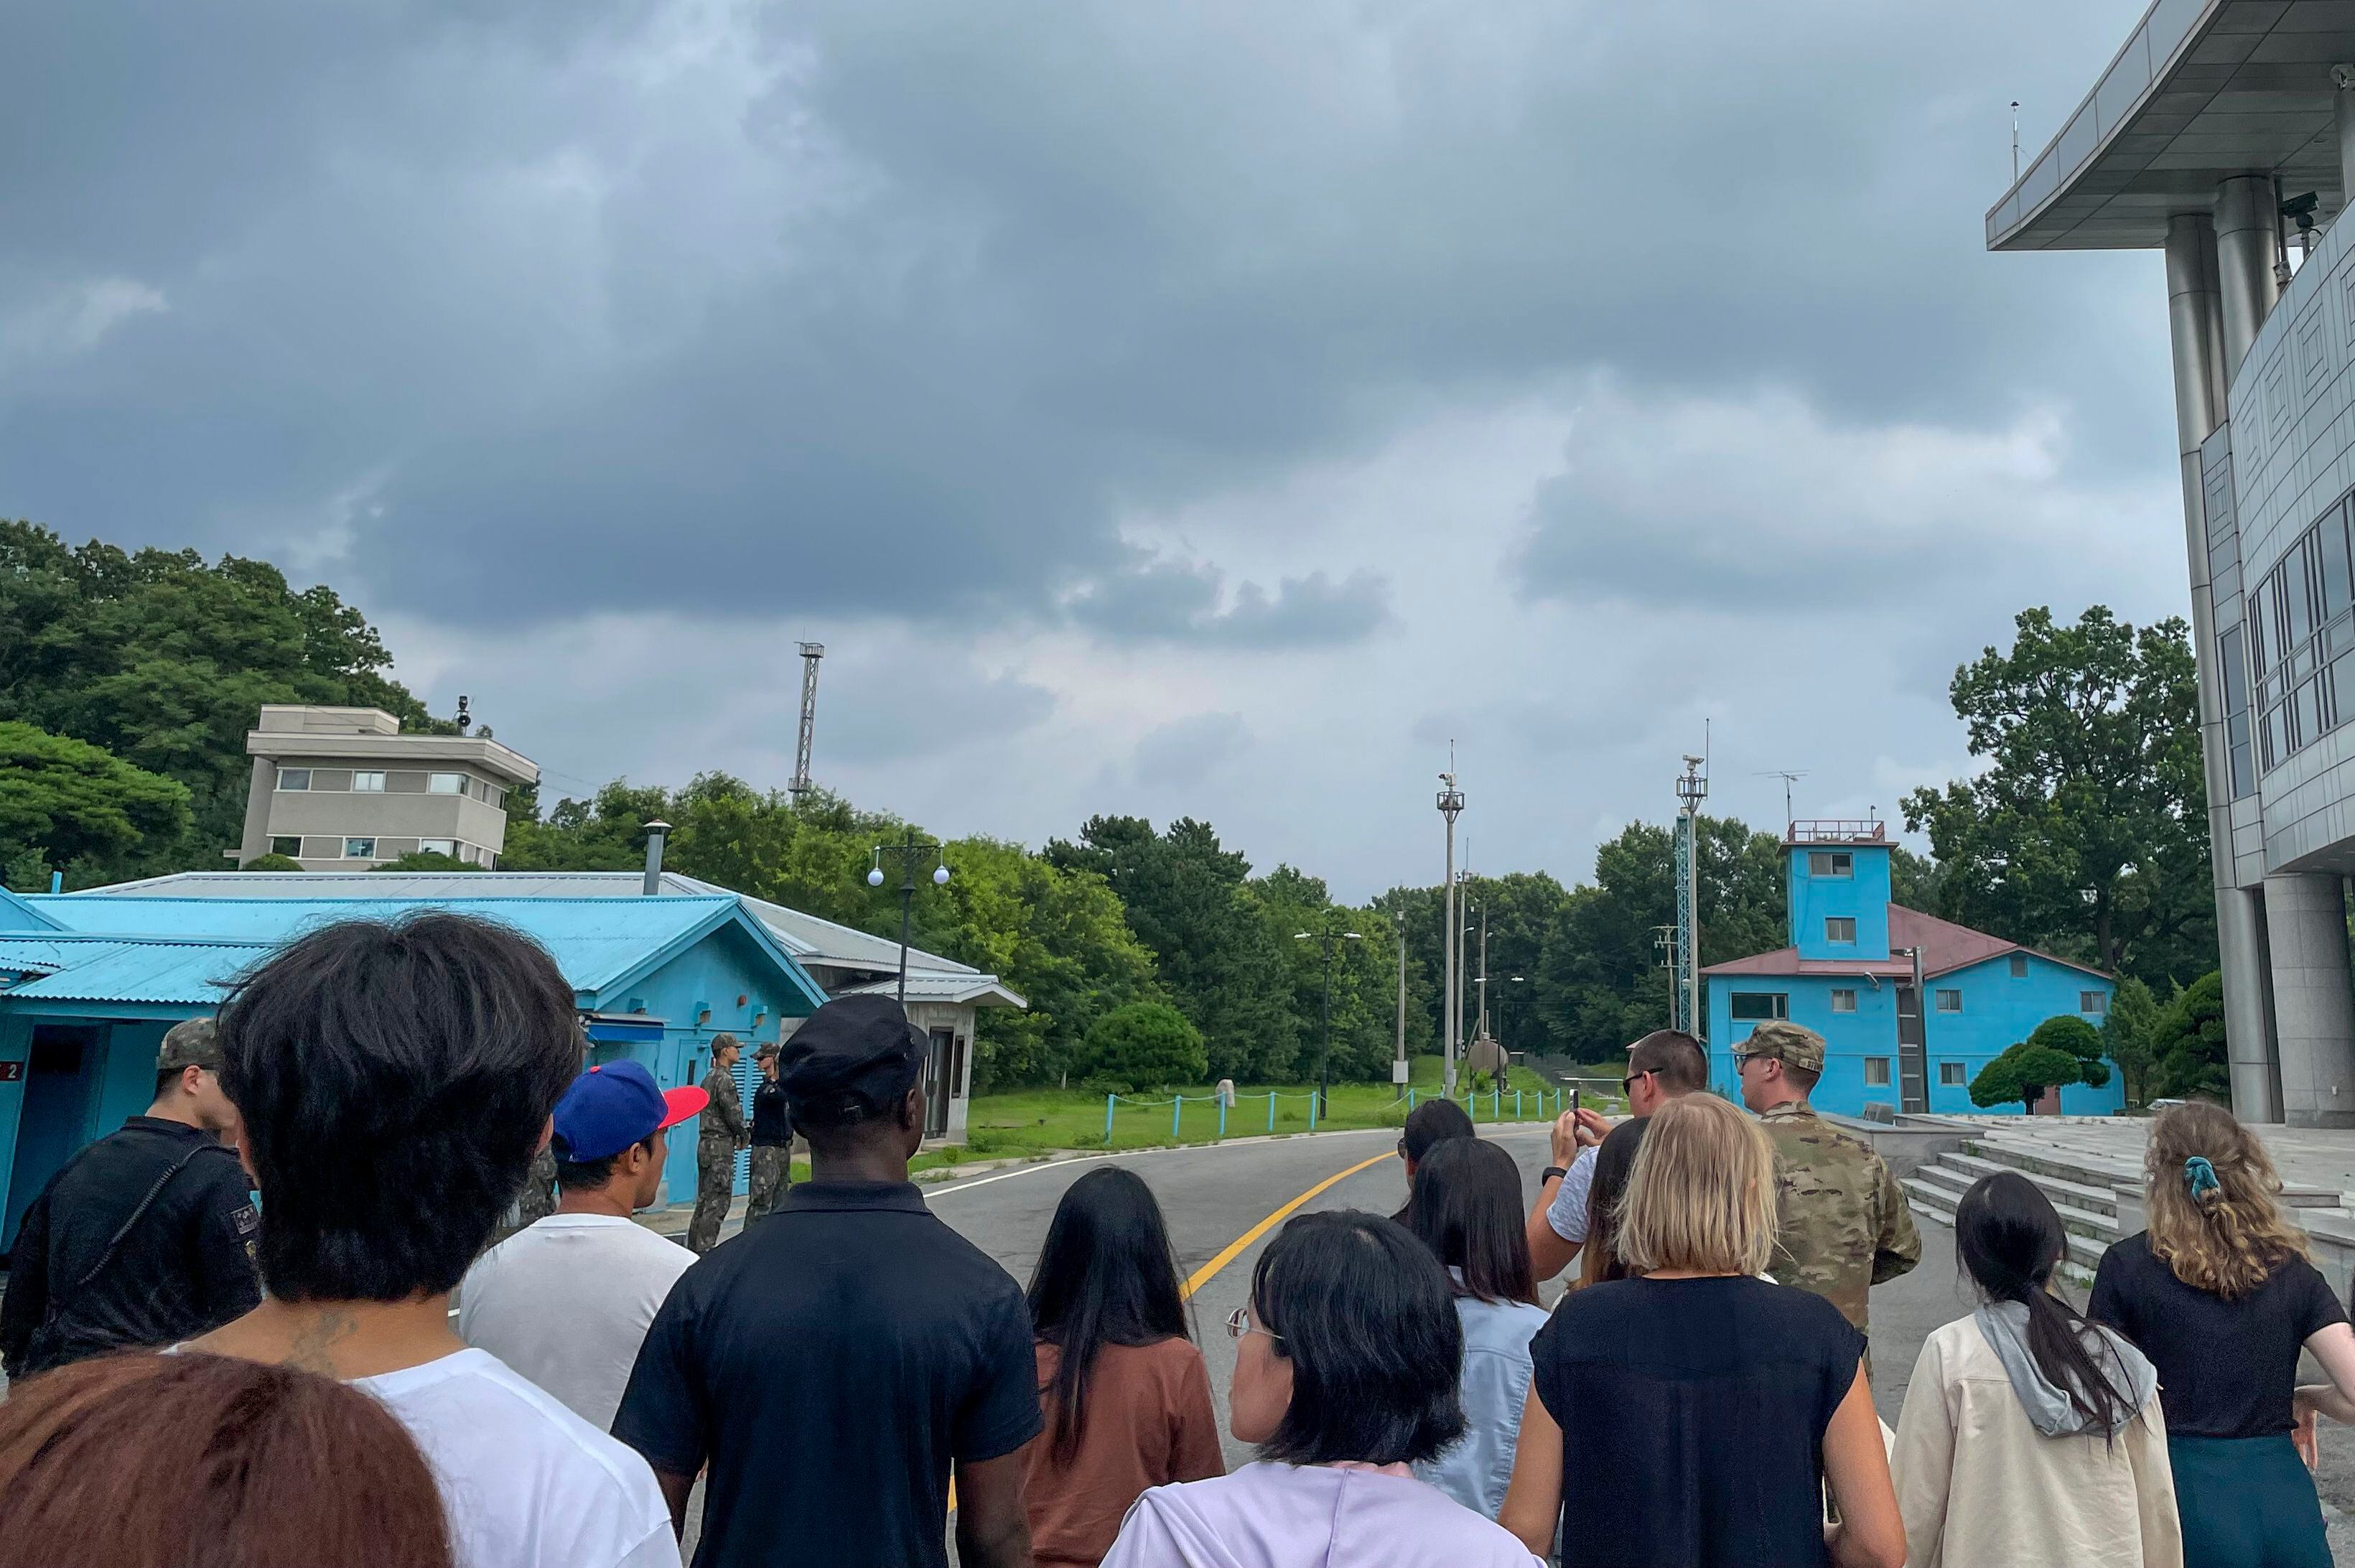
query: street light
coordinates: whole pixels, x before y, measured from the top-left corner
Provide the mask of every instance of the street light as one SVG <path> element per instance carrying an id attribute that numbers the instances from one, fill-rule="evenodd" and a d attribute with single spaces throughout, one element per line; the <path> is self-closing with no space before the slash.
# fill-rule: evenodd
<path id="1" fill-rule="evenodd" d="M 1323 951 L 1322 1043 L 1320 1047 L 1318 1101 L 1318 1119 L 1329 1118 L 1330 989 L 1332 959 L 1336 942 L 1362 940 L 1361 933 L 1350 932 L 1295 933 L 1295 941 L 1319 941 Z"/>
<path id="2" fill-rule="evenodd" d="M 897 857 L 902 871 L 901 909 L 897 996 L 900 1008 L 905 1008 L 910 929 L 912 898 L 916 890 L 915 867 L 921 855 L 931 854 L 937 858 L 932 880 L 935 886 L 946 886 L 951 874 L 944 861 L 943 845 L 920 839 L 911 827 L 900 844 L 874 846 L 874 861 L 865 880 L 870 888 L 882 888 L 886 876 L 880 863 L 883 854 L 890 853 Z"/>

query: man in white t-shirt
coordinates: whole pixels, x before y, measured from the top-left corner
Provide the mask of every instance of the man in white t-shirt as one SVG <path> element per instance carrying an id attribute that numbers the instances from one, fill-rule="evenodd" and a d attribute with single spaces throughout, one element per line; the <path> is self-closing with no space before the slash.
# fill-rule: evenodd
<path id="1" fill-rule="evenodd" d="M 1562 1114 L 1552 1131 L 1552 1160 L 1541 1174 L 1539 1196 L 1527 1220 L 1526 1232 L 1536 1279 L 1543 1283 L 1560 1275 L 1580 1255 L 1590 1231 L 1590 1194 L 1603 1142 L 1614 1131 L 1609 1122 L 1589 1108 Z M 1707 1083 L 1707 1057 L 1698 1041 L 1681 1031 L 1658 1029 L 1631 1044 L 1623 1088 L 1631 1117 L 1646 1119 L 1668 1100 L 1700 1090 Z"/>
<path id="2" fill-rule="evenodd" d="M 660 1199 L 669 1128 L 702 1112 L 709 1097 L 701 1088 L 685 1085 L 663 1093 L 644 1065 L 626 1061 L 591 1068 L 576 1079 L 552 1114 L 559 1208 L 487 1252 L 468 1270 L 459 1292 L 458 1333 L 467 1344 L 490 1352 L 601 1430 L 609 1429 L 650 1324 L 679 1275 L 695 1262 L 695 1253 L 636 1223 L 631 1215 Z"/>
<path id="3" fill-rule="evenodd" d="M 289 944 L 238 987 L 218 1017 L 222 1089 L 241 1115 L 237 1145 L 262 1198 L 258 1255 L 266 1296 L 260 1307 L 188 1347 L 344 1378 L 383 1402 L 416 1439 L 439 1480 L 460 1568 L 679 1568 L 668 1509 L 647 1462 L 485 1351 L 464 1346 L 449 1326 L 449 1296 L 512 1202 L 549 1129 L 551 1110 L 580 1069 L 574 988 L 534 942 L 504 926 L 434 911 L 392 923 L 357 920 L 324 927 Z"/>

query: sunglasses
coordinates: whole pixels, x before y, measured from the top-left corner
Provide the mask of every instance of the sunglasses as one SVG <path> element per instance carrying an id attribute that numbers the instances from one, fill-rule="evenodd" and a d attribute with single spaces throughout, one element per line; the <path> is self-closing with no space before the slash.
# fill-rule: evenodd
<path id="1" fill-rule="evenodd" d="M 1231 1337 L 1239 1339 L 1248 1333 L 1261 1333 L 1273 1339 L 1280 1340 L 1284 1337 L 1271 1330 L 1257 1327 L 1251 1322 L 1247 1307 L 1237 1307 L 1225 1318 L 1225 1326 Z"/>

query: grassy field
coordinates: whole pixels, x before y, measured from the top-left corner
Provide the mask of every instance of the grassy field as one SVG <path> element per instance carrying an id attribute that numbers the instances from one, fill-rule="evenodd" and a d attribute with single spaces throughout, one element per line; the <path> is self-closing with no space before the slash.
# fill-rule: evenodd
<path id="1" fill-rule="evenodd" d="M 967 1144 L 962 1158 L 1071 1149 L 1154 1147 L 1216 1141 L 1221 1136 L 1220 1108 L 1207 1087 L 1174 1106 L 1168 1091 L 1121 1097 L 1115 1102 L 1107 1141 L 1105 1094 L 1080 1090 L 1028 1089 L 979 1097 L 969 1106 Z M 1236 1102 L 1226 1114 L 1223 1136 L 1233 1137 L 1310 1132 L 1311 1084 L 1277 1085 L 1238 1085 Z M 1401 1125 L 1411 1103 L 1388 1083 L 1335 1084 L 1327 1114 L 1317 1117 L 1316 1131 Z M 1558 1108 L 1553 1083 L 1543 1084 L 1527 1072 L 1517 1075 L 1521 1093 L 1483 1093 L 1470 1108 L 1477 1124 L 1550 1121 Z M 1434 1055 L 1411 1058 L 1412 1102 L 1419 1103 L 1439 1093 L 1441 1063 Z M 1609 1112 L 1619 1109 L 1614 1081 L 1608 1094 L 1597 1099 L 1590 1083 L 1586 1103 Z M 1271 1125 L 1269 1093 L 1275 1094 Z"/>

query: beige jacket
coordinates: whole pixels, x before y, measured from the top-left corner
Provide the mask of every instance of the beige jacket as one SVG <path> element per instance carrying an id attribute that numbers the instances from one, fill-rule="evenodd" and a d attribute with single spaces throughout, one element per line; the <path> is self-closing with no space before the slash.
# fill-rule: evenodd
<path id="1" fill-rule="evenodd" d="M 1909 1568 L 2182 1568 L 2181 1538 L 2158 1395 L 2111 1443 L 2095 1434 L 2046 1438 L 2030 1424 L 1999 1360 L 1973 1319 L 1966 1317 L 1930 1334 L 1916 1362 L 1898 1425 L 1891 1466 L 1909 1543 Z"/>

